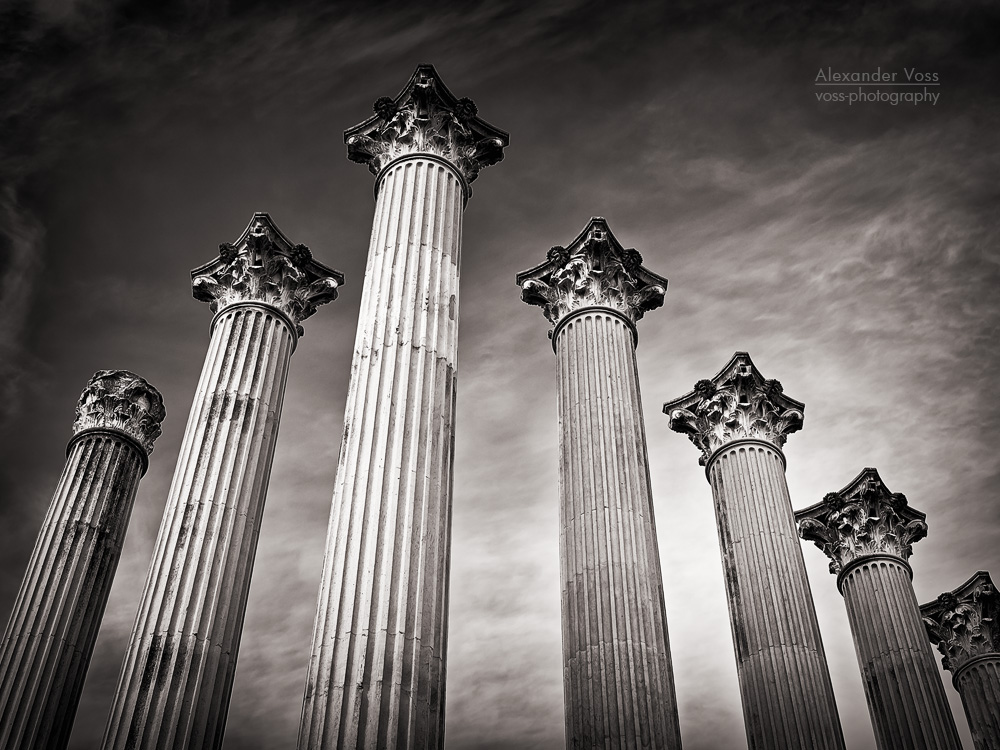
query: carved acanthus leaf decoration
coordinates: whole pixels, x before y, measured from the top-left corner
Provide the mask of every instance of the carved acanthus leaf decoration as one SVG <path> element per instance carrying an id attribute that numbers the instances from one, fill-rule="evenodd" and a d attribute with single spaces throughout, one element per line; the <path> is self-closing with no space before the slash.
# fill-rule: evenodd
<path id="1" fill-rule="evenodd" d="M 160 426 L 166 413 L 160 393 L 143 378 L 125 370 L 104 370 L 96 372 L 82 393 L 76 409 L 76 417 L 73 427 L 75 435 L 84 430 L 99 428 L 117 431 L 130 437 L 143 446 L 147 454 L 152 452 L 154 442 L 161 433 Z"/>
<path id="2" fill-rule="evenodd" d="M 193 272 L 193 292 L 196 299 L 209 303 L 213 312 L 217 312 L 233 304 L 243 302 L 258 302 L 278 309 L 295 322 L 300 336 L 303 331 L 299 323 L 314 314 L 318 306 L 336 299 L 338 286 L 343 283 L 342 275 L 316 262 L 307 246 L 289 244 L 265 214 L 257 216 L 242 239 L 236 243 L 222 243 L 218 259 Z"/>
<path id="3" fill-rule="evenodd" d="M 912 553 L 912 544 L 927 536 L 927 527 L 924 514 L 911 508 L 903 494 L 890 492 L 874 469 L 866 469 L 852 483 L 839 492 L 827 494 L 822 502 L 796 513 L 800 536 L 805 540 L 814 542 L 831 560 L 830 571 L 837 575 L 846 565 L 859 558 L 875 554 L 888 554 L 907 560 Z"/>
<path id="4" fill-rule="evenodd" d="M 432 66 L 421 65 L 397 99 L 381 96 L 374 105 L 375 116 L 344 133 L 350 160 L 367 165 L 370 171 L 377 175 L 384 166 L 395 158 L 412 153 L 430 153 L 445 159 L 454 165 L 469 183 L 475 180 L 482 168 L 495 164 L 503 159 L 503 151 L 509 140 L 507 134 L 479 119 L 476 105 L 468 98 L 456 99 L 444 85 Z"/>
<path id="5" fill-rule="evenodd" d="M 724 370 L 713 379 L 699 381 L 690 394 L 664 405 L 664 412 L 670 416 L 670 429 L 687 435 L 691 441 L 701 452 L 700 463 L 704 466 L 712 454 L 722 446 L 739 439 L 754 439 L 765 440 L 779 448 L 783 447 L 789 434 L 801 429 L 803 422 L 803 405 L 783 395 L 782 385 L 776 380 L 764 380 L 746 353 L 737 353 Z"/>
<path id="6" fill-rule="evenodd" d="M 941 594 L 936 601 L 923 605 L 920 610 L 930 639 L 940 651 L 944 668 L 953 672 L 972 658 L 1000 652 L 1000 597 L 987 572 L 981 570 L 970 580 L 954 591 Z"/>
<path id="7" fill-rule="evenodd" d="M 595 306 L 613 308 L 635 323 L 649 310 L 662 306 L 667 282 L 642 267 L 642 256 L 634 249 L 623 249 L 602 218 L 594 218 L 581 235 L 567 248 L 557 246 L 550 249 L 545 263 L 517 276 L 524 302 L 540 306 L 546 318 L 554 325 L 576 309 Z"/>

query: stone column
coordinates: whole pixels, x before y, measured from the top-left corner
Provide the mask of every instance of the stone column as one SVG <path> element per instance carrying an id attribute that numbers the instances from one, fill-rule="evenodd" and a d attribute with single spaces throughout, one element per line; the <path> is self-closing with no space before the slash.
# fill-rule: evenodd
<path id="1" fill-rule="evenodd" d="M 554 328 L 550 333 L 557 360 L 560 443 L 560 552 L 566 743 L 569 748 L 681 748 L 681 742 L 667 628 L 635 354 L 636 323 L 646 311 L 662 306 L 667 280 L 643 268 L 639 252 L 622 248 L 603 218 L 595 217 L 568 247 L 552 247 L 545 262 L 516 276 L 525 302 L 540 306 Z"/>
<path id="2" fill-rule="evenodd" d="M 942 655 L 944 668 L 952 673 L 954 685 L 961 696 L 976 750 L 1000 750 L 1000 596 L 987 571 L 978 571 L 973 577 L 953 591 L 941 594 L 936 601 L 921 606 L 920 610 L 930 641 L 937 646 Z"/>
<path id="3" fill-rule="evenodd" d="M 266 214 L 257 214 L 237 243 L 220 245 L 220 257 L 192 272 L 195 298 L 210 303 L 214 316 L 209 350 L 197 388 L 104 741 L 106 750 L 219 748 L 222 743 L 263 508 L 269 478 L 290 356 L 302 331 L 300 322 L 314 313 L 317 305 L 334 300 L 343 276 L 313 260 L 307 247 L 290 243 Z"/>
<path id="4" fill-rule="evenodd" d="M 430 65 L 421 65 L 396 99 L 382 97 L 375 102 L 373 117 L 345 132 L 349 159 L 366 164 L 375 176 L 376 203 L 322 579 L 298 741 L 298 748 L 435 748 L 443 745 L 460 258 L 463 210 L 479 168 L 501 161 L 508 136 L 476 117 L 476 106 L 468 99 L 455 99 Z"/>
<path id="5" fill-rule="evenodd" d="M 889 492 L 875 469 L 867 468 L 840 492 L 828 494 L 821 502 L 795 513 L 803 539 L 812 541 L 831 558 L 830 571 L 838 575 L 837 585 L 844 597 L 879 750 L 960 750 L 961 744 L 921 618 L 911 583 L 912 572 L 908 564 L 912 544 L 926 536 L 925 514 L 911 508 L 902 494 Z"/>
<path id="6" fill-rule="evenodd" d="M 4 750 L 60 750 L 66 747 L 119 558 L 137 490 L 165 414 L 160 394 L 142 378 L 123 370 L 97 371 L 81 395 L 65 465 L 36 544 L 0 648 L 0 747 Z"/>
<path id="7" fill-rule="evenodd" d="M 699 381 L 692 392 L 663 406 L 672 430 L 686 433 L 700 452 L 713 493 L 749 749 L 844 749 L 844 742 L 785 477 L 785 459 L 782 449 L 788 434 L 801 429 L 804 405 L 783 394 L 780 382 L 763 378 L 746 352 L 738 352 L 713 379 Z"/>

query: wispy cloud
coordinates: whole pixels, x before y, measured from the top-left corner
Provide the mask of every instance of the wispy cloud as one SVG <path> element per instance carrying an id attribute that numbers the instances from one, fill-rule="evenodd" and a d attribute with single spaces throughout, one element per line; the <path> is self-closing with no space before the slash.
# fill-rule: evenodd
<path id="1" fill-rule="evenodd" d="M 512 276 L 573 237 L 592 215 L 605 215 L 619 238 L 671 281 L 665 306 L 641 321 L 638 353 L 669 621 L 686 748 L 739 747 L 743 731 L 710 492 L 687 440 L 670 432 L 658 406 L 716 371 L 736 349 L 748 349 L 765 373 L 807 404 L 805 429 L 789 441 L 789 482 L 797 508 L 813 502 L 870 464 L 927 515 L 932 532 L 914 554 L 918 597 L 927 598 L 1000 560 L 995 504 L 1000 410 L 992 396 L 998 316 L 997 192 L 995 8 L 916 3 L 881 7 L 696 3 L 612 6 L 576 1 L 522 9 L 513 3 L 476 3 L 460 9 L 398 4 L 69 2 L 6 5 L 0 54 L 0 208 L 3 375 L 6 454 L 19 472 L 2 474 L 3 603 L 9 606 L 56 474 L 75 399 L 90 372 L 106 363 L 133 367 L 163 391 L 169 414 L 140 492 L 73 742 L 82 749 L 98 742 L 131 625 L 207 338 L 208 310 L 191 299 L 187 273 L 238 232 L 254 210 L 268 210 L 287 233 L 348 275 L 341 299 L 316 313 L 293 359 L 234 693 L 227 745 L 236 748 L 289 746 L 295 739 L 372 212 L 369 175 L 343 158 L 341 130 L 367 116 L 375 97 L 397 92 L 418 62 L 433 62 L 457 95 L 474 97 L 484 117 L 513 134 L 507 158 L 476 181 L 464 231 L 447 738 L 453 747 L 562 747 L 555 359 L 539 311 L 521 303 Z M 811 84 L 818 66 L 842 69 L 925 67 L 942 73 L 942 103 L 933 109 L 817 106 Z M 805 550 L 840 706 L 852 748 L 874 746 L 842 603 L 817 551 Z M 9 393 L 27 381 L 36 389 L 15 413 Z"/>

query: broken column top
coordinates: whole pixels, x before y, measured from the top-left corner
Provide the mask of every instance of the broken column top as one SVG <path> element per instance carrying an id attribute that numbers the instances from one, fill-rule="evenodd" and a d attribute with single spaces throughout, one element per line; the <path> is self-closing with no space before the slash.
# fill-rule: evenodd
<path id="1" fill-rule="evenodd" d="M 724 368 L 712 378 L 698 381 L 690 393 L 664 404 L 663 412 L 670 416 L 670 429 L 689 435 L 690 440 L 701 452 L 699 463 L 704 466 L 716 450 L 736 440 L 763 440 L 780 449 L 784 446 L 788 435 L 801 429 L 804 417 L 804 404 L 785 395 L 780 381 L 764 378 L 746 352 L 736 352 Z"/>
<path id="2" fill-rule="evenodd" d="M 74 436 L 88 430 L 100 429 L 120 432 L 137 443 L 144 449 L 146 456 L 152 452 L 155 440 L 161 433 L 161 425 L 166 413 L 160 393 L 143 378 L 126 370 L 101 370 L 94 374 L 81 394 L 76 410 L 76 418 L 73 426 Z"/>
<path id="3" fill-rule="evenodd" d="M 409 81 L 395 98 L 384 96 L 377 99 L 373 105 L 374 115 L 344 132 L 349 160 L 367 165 L 372 174 L 378 176 L 389 163 L 401 157 L 413 154 L 431 154 L 448 162 L 462 175 L 468 192 L 468 184 L 474 181 L 482 168 L 498 163 L 504 158 L 503 149 L 509 144 L 509 135 L 478 117 L 478 108 L 468 97 L 458 98 L 447 88 L 432 64 L 420 64 Z"/>

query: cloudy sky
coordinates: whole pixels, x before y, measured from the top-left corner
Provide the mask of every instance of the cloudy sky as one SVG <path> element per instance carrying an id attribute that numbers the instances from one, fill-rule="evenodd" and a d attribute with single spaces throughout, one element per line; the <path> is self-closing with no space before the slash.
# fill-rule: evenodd
<path id="1" fill-rule="evenodd" d="M 914 548 L 914 587 L 921 603 L 984 569 L 1000 574 L 1000 403 L 995 396 L 1000 277 L 997 221 L 1000 163 L 1000 11 L 995 4 L 715 3 L 620 5 L 573 0 L 530 7 L 498 2 L 458 7 L 385 3 L 192 3 L 4 0 L 0 6 L 0 507 L 0 620 L 6 621 L 60 470 L 78 395 L 94 370 L 126 367 L 160 389 L 169 413 L 141 487 L 74 731 L 73 748 L 94 748 L 103 730 L 208 339 L 209 309 L 191 298 L 189 270 L 215 257 L 219 243 L 236 239 L 255 211 L 268 211 L 286 235 L 347 276 L 341 298 L 314 315 L 293 358 L 228 725 L 227 749 L 293 747 L 304 682 L 373 209 L 371 174 L 346 159 L 342 131 L 369 116 L 374 98 L 397 93 L 420 61 L 434 64 L 455 95 L 473 97 L 483 118 L 512 134 L 505 161 L 483 172 L 465 214 L 447 716 L 448 748 L 560 748 L 563 742 L 558 563 L 555 364 L 540 311 L 521 303 L 513 275 L 541 261 L 550 246 L 569 242 L 593 215 L 604 215 L 621 242 L 642 252 L 646 267 L 670 279 L 665 306 L 641 320 L 638 356 L 682 733 L 687 750 L 744 747 L 745 741 L 710 489 L 687 438 L 670 431 L 660 406 L 718 371 L 736 350 L 748 350 L 761 371 L 806 405 L 805 428 L 787 441 L 788 479 L 795 508 L 811 505 L 870 466 L 928 516 L 929 537 Z M 875 747 L 845 611 L 821 552 L 803 548 L 848 745 L 859 750 Z M 937 104 L 827 103 L 816 101 L 818 70 L 938 73 Z M 956 722 L 971 749 L 962 706 L 948 681 Z"/>

